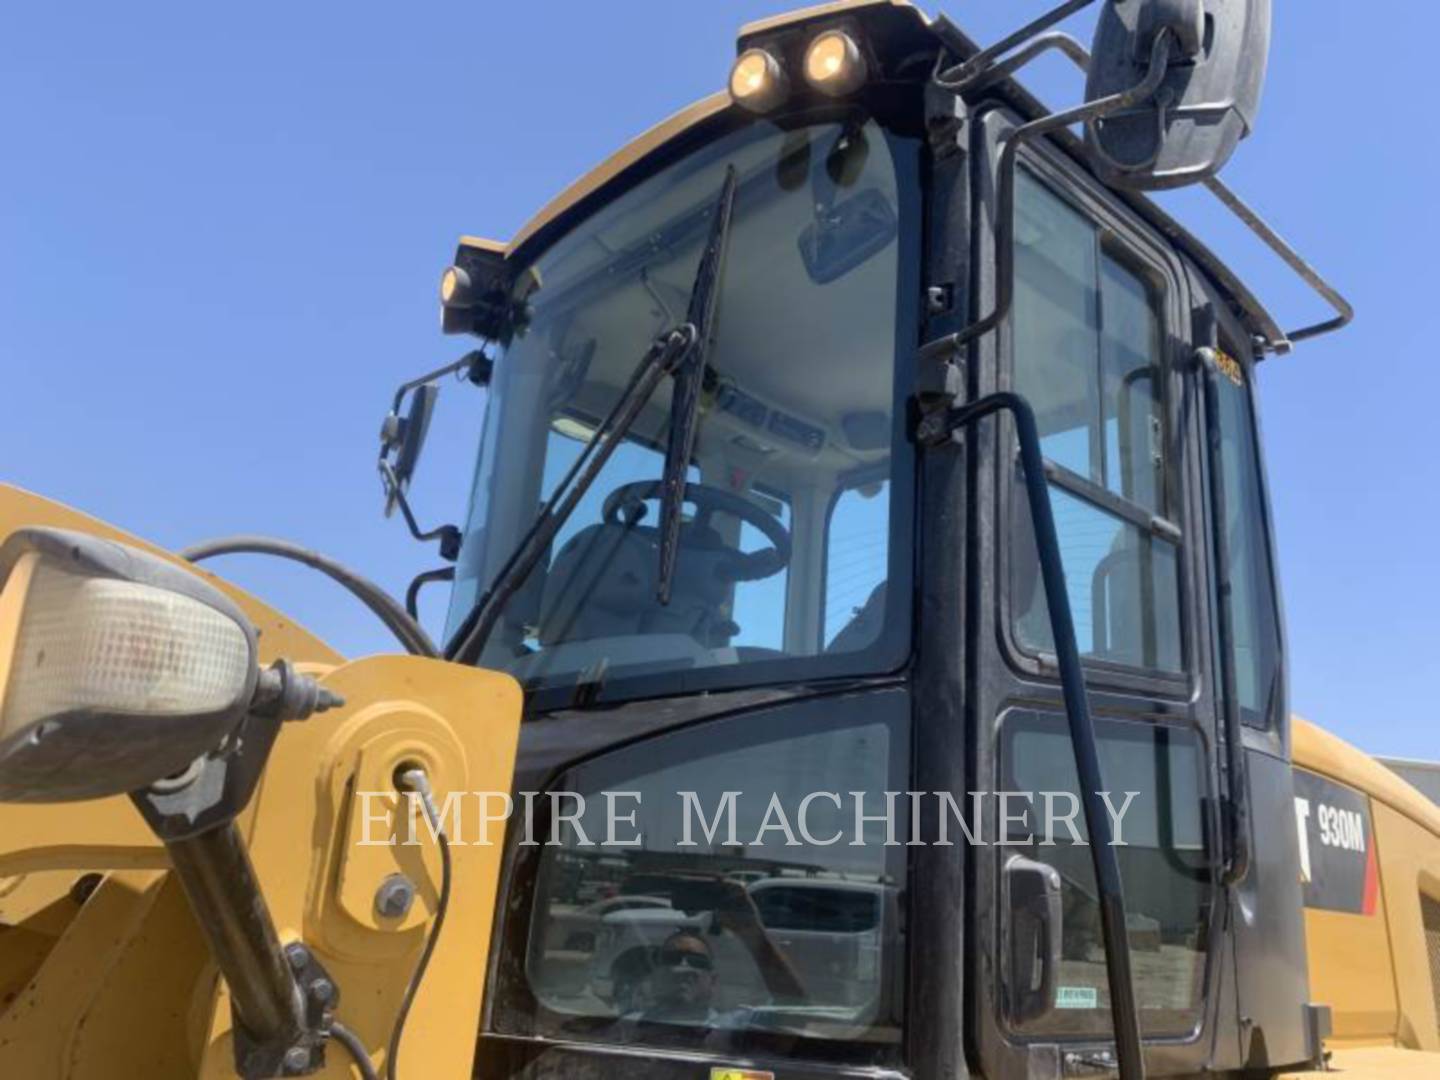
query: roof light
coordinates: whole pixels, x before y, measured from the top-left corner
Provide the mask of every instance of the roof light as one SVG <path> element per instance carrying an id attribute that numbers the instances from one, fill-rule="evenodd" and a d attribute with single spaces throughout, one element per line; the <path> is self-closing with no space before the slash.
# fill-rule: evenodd
<path id="1" fill-rule="evenodd" d="M 446 269 L 442 275 L 440 286 L 440 297 L 442 305 L 448 308 L 466 308 L 472 305 L 472 288 L 469 274 L 460 267 L 452 265 Z"/>
<path id="2" fill-rule="evenodd" d="M 815 89 L 828 96 L 843 96 L 859 88 L 866 79 L 867 65 L 855 40 L 841 30 L 830 30 L 819 35 L 811 42 L 805 54 L 804 65 L 806 79 Z"/>
<path id="3" fill-rule="evenodd" d="M 747 110 L 758 113 L 771 110 L 783 102 L 788 95 L 788 80 L 778 60 L 765 49 L 751 48 L 740 54 L 732 68 L 729 81 L 729 88 L 733 100 Z"/>

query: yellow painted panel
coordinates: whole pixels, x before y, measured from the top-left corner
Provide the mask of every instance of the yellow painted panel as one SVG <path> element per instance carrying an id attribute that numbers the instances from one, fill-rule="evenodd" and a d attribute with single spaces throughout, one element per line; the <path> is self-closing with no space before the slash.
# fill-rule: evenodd
<path id="1" fill-rule="evenodd" d="M 1436 1015 L 1435 999 L 1420 907 L 1421 890 L 1440 901 L 1440 837 L 1423 829 L 1413 821 L 1384 804 L 1372 803 L 1382 888 L 1386 902 L 1400 1012 L 1398 1039 L 1402 1046 L 1440 1052 L 1440 1018 Z"/>
<path id="2" fill-rule="evenodd" d="M 1436 1080 L 1440 1075 L 1440 1054 L 1421 1052 L 1393 1047 L 1371 1047 L 1335 1050 L 1326 1071 L 1285 1072 L 1276 1080 L 1407 1080 Z"/>
<path id="3" fill-rule="evenodd" d="M 1393 1042 L 1398 1022 L 1398 1006 L 1386 916 L 1386 895 L 1382 888 L 1373 916 L 1306 908 L 1304 912 L 1310 983 L 1310 1000 L 1331 1006 L 1334 1039 L 1340 1040 L 1366 1039 Z"/>

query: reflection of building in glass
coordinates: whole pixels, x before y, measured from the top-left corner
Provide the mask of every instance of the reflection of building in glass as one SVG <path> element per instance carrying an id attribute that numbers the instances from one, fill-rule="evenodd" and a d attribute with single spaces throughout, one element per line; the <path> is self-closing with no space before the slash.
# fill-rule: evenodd
<path id="1" fill-rule="evenodd" d="M 1440 806 L 1440 762 L 1427 762 L 1415 760 L 1380 757 L 1380 761 Z"/>

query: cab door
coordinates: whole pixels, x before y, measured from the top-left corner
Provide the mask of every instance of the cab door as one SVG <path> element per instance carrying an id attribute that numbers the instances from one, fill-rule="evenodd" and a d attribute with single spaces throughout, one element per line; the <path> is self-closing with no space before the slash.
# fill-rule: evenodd
<path id="1" fill-rule="evenodd" d="M 1015 192 L 1015 307 L 1000 332 L 983 340 L 970 378 L 973 395 L 1013 388 L 1035 407 L 1104 777 L 1112 804 L 1128 913 L 1131 959 L 1150 1076 L 1195 1073 L 1211 1058 L 1218 1017 L 1235 1014 L 1222 961 L 1222 895 L 1217 878 L 1216 712 L 1212 695 L 1203 511 L 1199 499 L 1197 398 L 1191 372 L 1190 292 L 1183 267 L 1167 244 L 1063 155 L 1046 151 L 1024 154 Z M 982 803 L 969 932 L 969 1027 L 972 1051 L 986 1077 L 1090 1075 L 1114 1063 L 1108 985 L 1088 840 L 1078 805 L 1078 785 L 1013 434 L 1006 421 L 979 425 L 969 438 L 973 489 L 971 651 L 972 787 L 997 794 Z M 977 122 L 976 268 L 972 316 L 988 311 L 994 289 L 993 220 L 997 140 L 1013 121 L 997 108 Z"/>

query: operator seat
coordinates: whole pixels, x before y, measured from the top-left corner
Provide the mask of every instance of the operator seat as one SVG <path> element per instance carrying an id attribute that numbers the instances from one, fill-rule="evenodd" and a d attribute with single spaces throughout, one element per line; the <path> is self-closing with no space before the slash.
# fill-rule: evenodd
<path id="1" fill-rule="evenodd" d="M 630 635 L 685 634 L 705 648 L 725 648 L 740 629 L 721 612 L 732 583 L 720 572 L 737 554 L 715 529 L 689 522 L 681 526 L 670 603 L 662 606 L 657 599 L 659 537 L 657 528 L 607 522 L 586 527 L 569 540 L 556 555 L 545 583 L 538 622 L 538 637 L 542 646 Z"/>

